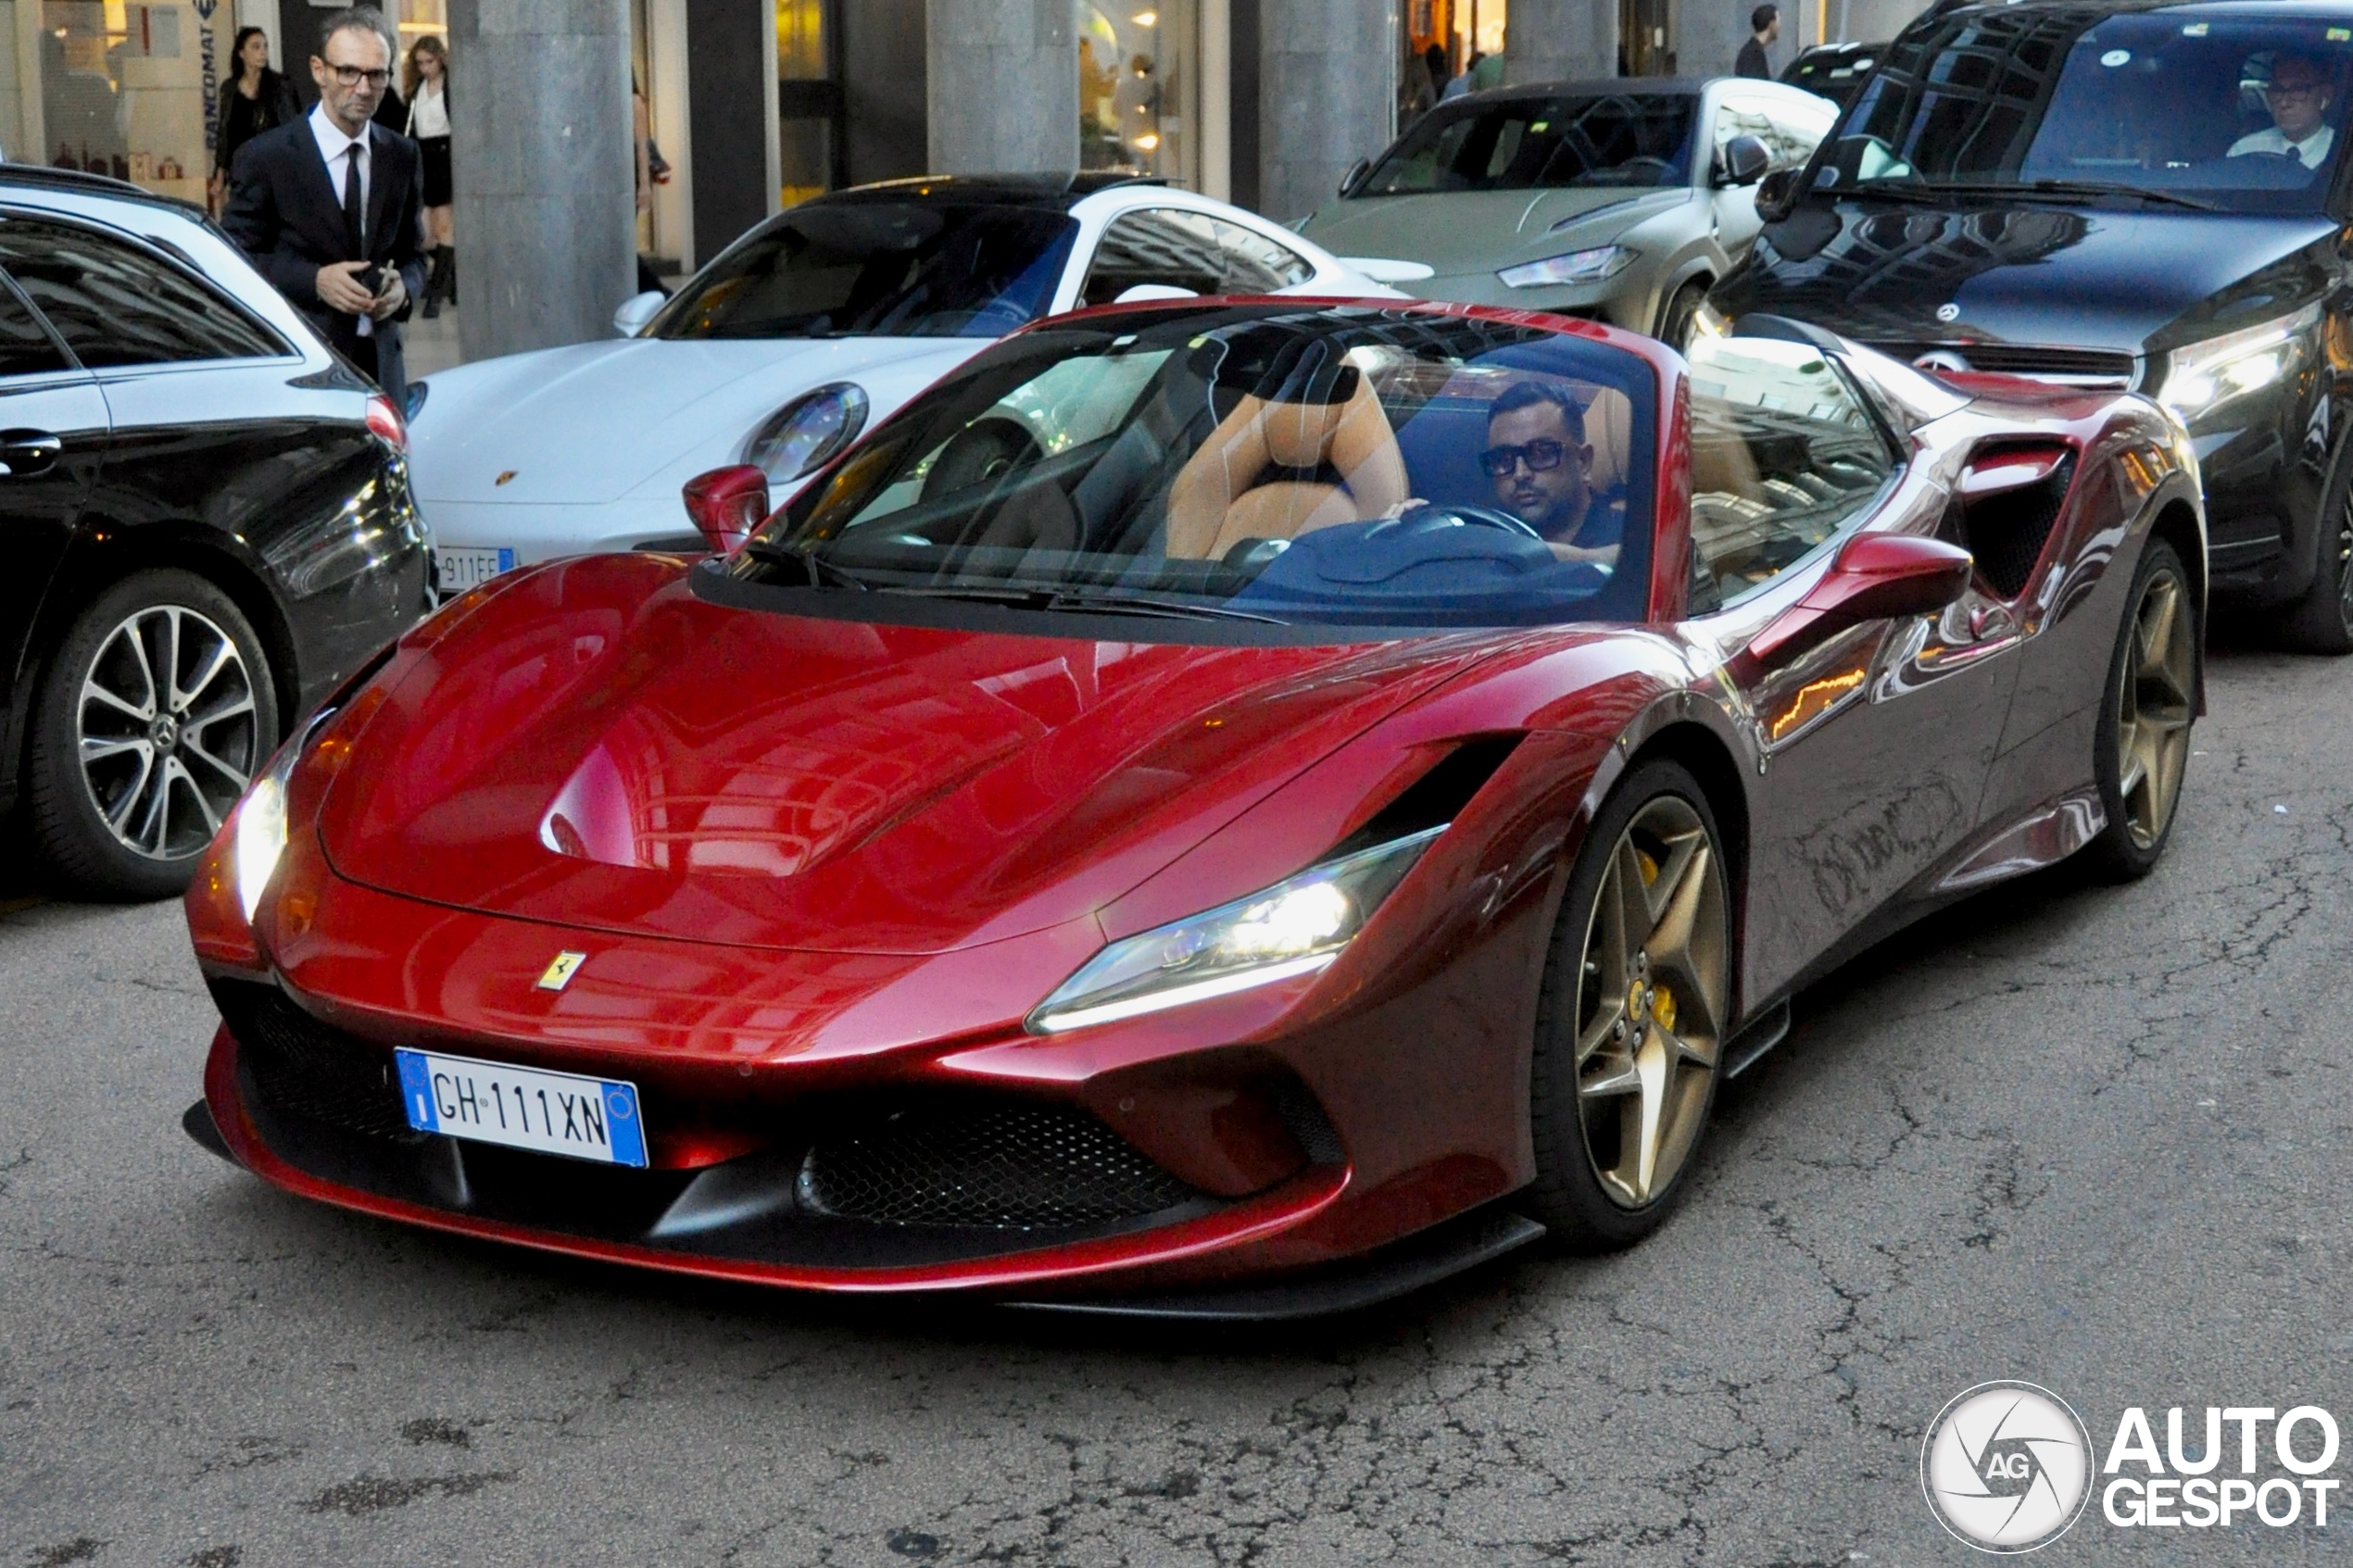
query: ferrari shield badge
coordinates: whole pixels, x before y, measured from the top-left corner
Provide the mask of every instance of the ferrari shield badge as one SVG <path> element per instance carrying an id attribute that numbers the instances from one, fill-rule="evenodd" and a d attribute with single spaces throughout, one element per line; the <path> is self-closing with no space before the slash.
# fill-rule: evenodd
<path id="1" fill-rule="evenodd" d="M 547 966 L 536 982 L 536 988 L 558 993 L 564 990 L 585 960 L 586 955 L 583 952 L 567 950 L 559 952 Z"/>

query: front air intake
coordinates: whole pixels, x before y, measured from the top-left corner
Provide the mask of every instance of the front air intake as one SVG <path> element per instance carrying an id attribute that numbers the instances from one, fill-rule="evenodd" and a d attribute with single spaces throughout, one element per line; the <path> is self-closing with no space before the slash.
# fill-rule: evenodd
<path id="1" fill-rule="evenodd" d="M 800 1165 L 796 1191 L 801 1207 L 824 1215 L 893 1226 L 974 1226 L 1023 1230 L 1056 1230 L 1131 1221 L 1199 1202 L 1204 1196 L 1152 1162 L 1092 1115 L 1063 1106 L 947 1101 L 888 1112 L 818 1138 Z"/>

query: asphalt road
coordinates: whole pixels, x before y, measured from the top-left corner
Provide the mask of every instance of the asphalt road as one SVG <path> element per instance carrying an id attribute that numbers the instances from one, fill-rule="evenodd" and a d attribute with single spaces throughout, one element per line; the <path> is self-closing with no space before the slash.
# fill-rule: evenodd
<path id="1" fill-rule="evenodd" d="M 1951 1396 L 1990 1377 L 2029 1378 L 2070 1400 L 2104 1449 L 2124 1406 L 2218 1406 L 2322 1404 L 2350 1422 L 2347 1135 L 2353 1111 L 2342 1021 L 2353 1010 L 2353 663 L 2221 654 L 2171 857 L 2150 881 L 2117 890 L 2055 873 L 1981 897 L 1866 957 L 1805 1000 L 1791 1042 L 1728 1092 L 1698 1184 L 1665 1232 L 1631 1254 L 1592 1262 L 1528 1253 L 1373 1314 L 1277 1335 L 1107 1332 L 950 1310 L 907 1311 L 671 1282 L 420 1235 L 283 1198 L 196 1148 L 178 1130 L 212 1025 L 174 906 L 123 909 L 37 904 L 0 915 L 0 1565 L 430 1563 L 1891 1564 L 1983 1562 L 1932 1522 L 1918 1483 L 1921 1430 Z M 2101 1522 L 2097 1504 L 2037 1562 L 2317 1561 L 2349 1526 L 2124 1531 Z"/>

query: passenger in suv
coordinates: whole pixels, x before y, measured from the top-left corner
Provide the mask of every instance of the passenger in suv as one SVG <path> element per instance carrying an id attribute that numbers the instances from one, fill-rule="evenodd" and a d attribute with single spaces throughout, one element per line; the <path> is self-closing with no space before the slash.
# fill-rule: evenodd
<path id="1" fill-rule="evenodd" d="M 197 856 L 295 721 L 421 615 L 428 605 L 428 541 L 409 493 L 400 419 L 386 399 L 331 352 L 198 210 L 103 178 L 11 165 L 0 169 L 0 819 L 21 804 L 34 851 L 60 890 L 106 897 L 155 898 L 184 888 Z"/>
<path id="2" fill-rule="evenodd" d="M 1755 310 L 1810 320 L 1944 374 L 1990 370 L 2149 392 L 2181 417 L 2201 462 L 2209 518 L 2211 588 L 2219 608 L 2265 608 L 2296 646 L 2353 652 L 2353 434 L 2335 395 L 2353 332 L 2353 254 L 2338 238 L 2353 214 L 2341 129 L 2353 66 L 2353 6 L 2335 0 L 2250 6 L 2022 0 L 2022 4 L 1940 6 L 1904 31 L 1807 167 L 1759 188 L 1763 233 L 1747 264 L 1714 291 L 1712 307 L 1729 317 Z"/>

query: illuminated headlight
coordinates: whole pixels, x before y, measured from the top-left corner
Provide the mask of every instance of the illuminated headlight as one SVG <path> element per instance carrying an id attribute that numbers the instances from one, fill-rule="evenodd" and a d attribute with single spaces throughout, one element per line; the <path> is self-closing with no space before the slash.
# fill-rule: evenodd
<path id="1" fill-rule="evenodd" d="M 1501 270 L 1497 276 L 1508 286 L 1515 288 L 1599 282 L 1613 277 L 1635 261 L 1636 252 L 1624 246 L 1611 245 L 1588 249 L 1528 263 Z"/>
<path id="2" fill-rule="evenodd" d="M 263 896 L 287 846 L 289 834 L 287 810 L 289 780 L 302 756 L 308 750 L 311 740 L 335 710 L 329 708 L 315 715 L 294 740 L 281 748 L 236 807 L 233 849 L 233 863 L 239 902 L 248 924 L 255 919 Z"/>
<path id="3" fill-rule="evenodd" d="M 795 481 L 826 463 L 859 434 L 869 414 L 869 399 L 860 387 L 847 383 L 824 385 L 787 403 L 753 433 L 744 449 L 743 462 L 761 468 L 776 485 Z"/>
<path id="4" fill-rule="evenodd" d="M 2320 320 L 2320 307 L 2316 304 L 2290 315 L 2259 325 L 2193 344 L 2172 351 L 2158 400 L 2187 423 L 2195 423 L 2235 399 L 2274 384 L 2299 370 L 2309 331 Z"/>
<path id="5" fill-rule="evenodd" d="M 1444 829 L 1443 825 L 1324 862 L 1244 898 L 1111 945 L 1084 965 L 1038 1006 L 1026 1022 L 1030 1032 L 1045 1034 L 1125 1019 L 1320 971 L 1334 960 L 1427 847 Z"/>

